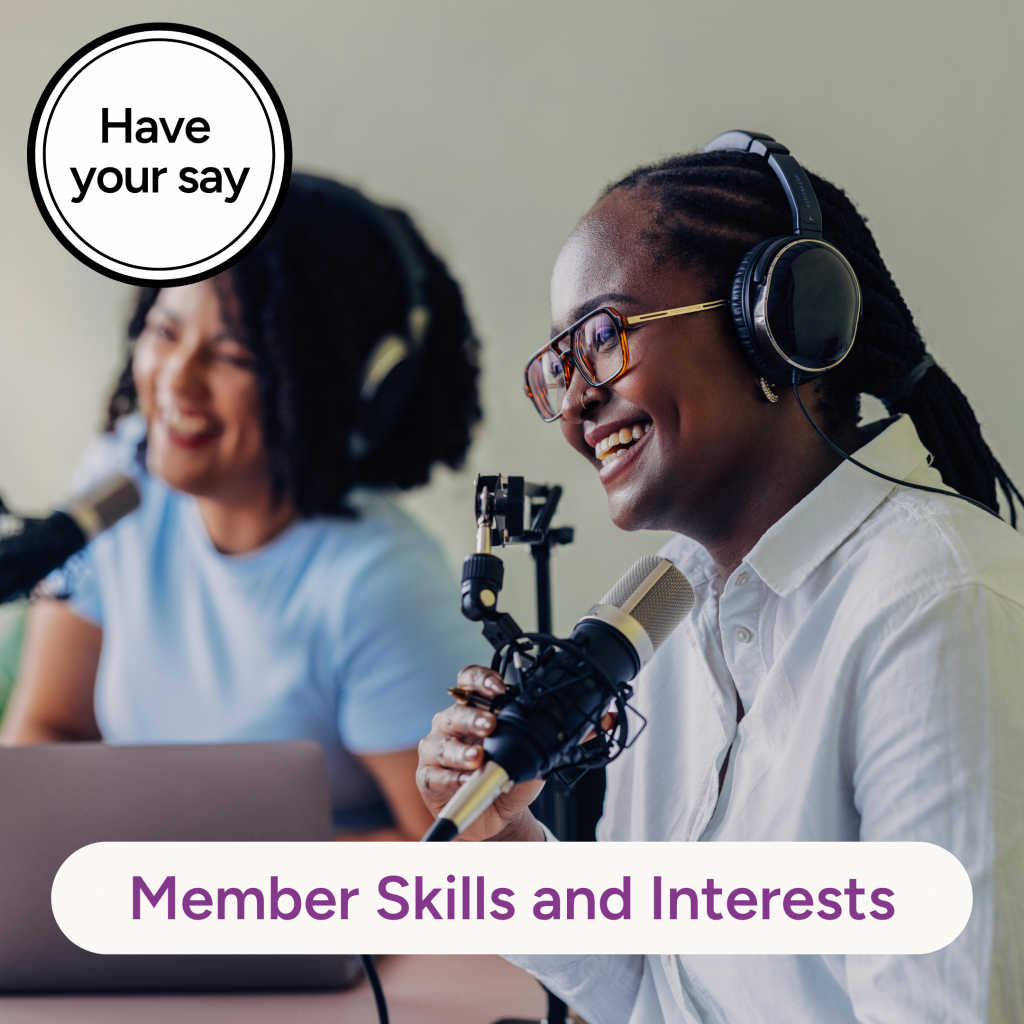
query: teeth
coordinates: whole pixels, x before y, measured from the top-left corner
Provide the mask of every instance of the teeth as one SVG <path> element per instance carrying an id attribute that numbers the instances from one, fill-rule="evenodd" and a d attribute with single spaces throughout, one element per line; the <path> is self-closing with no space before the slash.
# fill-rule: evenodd
<path id="1" fill-rule="evenodd" d="M 210 429 L 211 423 L 204 417 L 184 413 L 172 404 L 160 403 L 159 407 L 161 415 L 165 422 L 176 432 L 183 435 L 198 435 Z"/>
<path id="2" fill-rule="evenodd" d="M 203 418 L 176 413 L 171 416 L 167 420 L 170 426 L 177 432 L 183 434 L 198 434 L 203 432 L 207 427 L 207 421 Z"/>
<path id="3" fill-rule="evenodd" d="M 649 422 L 642 424 L 637 423 L 629 427 L 624 427 L 604 438 L 595 445 L 594 454 L 600 460 L 606 462 L 612 458 L 617 457 L 625 448 L 619 446 L 630 446 L 649 432 L 652 424 Z"/>

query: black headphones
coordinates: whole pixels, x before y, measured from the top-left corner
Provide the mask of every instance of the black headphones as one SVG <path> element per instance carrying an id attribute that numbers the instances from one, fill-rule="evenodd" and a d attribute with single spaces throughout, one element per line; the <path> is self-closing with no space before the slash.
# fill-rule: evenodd
<path id="1" fill-rule="evenodd" d="M 340 197 L 370 222 L 387 242 L 401 271 L 409 298 L 404 333 L 385 333 L 373 345 L 362 366 L 359 390 L 359 408 L 355 425 L 348 438 L 349 456 L 358 463 L 370 458 L 391 429 L 416 381 L 421 363 L 421 358 L 432 315 L 426 296 L 426 288 L 429 272 L 405 226 L 389 211 L 353 189 L 335 182 L 330 182 L 331 192 Z"/>
<path id="2" fill-rule="evenodd" d="M 763 157 L 782 183 L 792 213 L 793 234 L 763 240 L 745 255 L 734 276 L 730 303 L 735 327 L 745 354 L 759 375 L 772 384 L 804 383 L 839 364 L 852 348 L 861 311 L 861 291 L 852 267 L 835 247 L 822 240 L 821 212 L 808 177 L 786 147 L 764 134 L 734 130 L 717 136 L 703 148 L 704 152 L 727 150 L 747 152 Z"/>
<path id="3" fill-rule="evenodd" d="M 748 359 L 764 380 L 776 384 L 791 384 L 796 403 L 817 434 L 837 455 L 875 476 L 898 485 L 961 499 L 999 518 L 998 512 L 971 498 L 949 490 L 911 483 L 874 470 L 840 449 L 820 428 L 804 405 L 797 385 L 816 377 L 840 363 L 852 348 L 862 308 L 860 287 L 852 267 L 836 248 L 821 240 L 821 211 L 807 175 L 785 147 L 765 134 L 734 130 L 715 137 L 702 151 L 731 150 L 761 155 L 779 178 L 787 197 L 793 217 L 793 235 L 773 237 L 758 244 L 743 257 L 734 277 L 730 304 L 736 331 Z M 908 392 L 935 362 L 927 353 L 904 381 Z"/>

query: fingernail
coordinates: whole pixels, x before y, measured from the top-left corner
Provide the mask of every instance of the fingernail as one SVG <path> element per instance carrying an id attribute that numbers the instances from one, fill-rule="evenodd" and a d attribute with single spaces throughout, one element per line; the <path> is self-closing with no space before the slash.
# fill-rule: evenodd
<path id="1" fill-rule="evenodd" d="M 485 716 L 479 716 L 474 723 L 474 727 L 481 732 L 487 731 L 491 726 L 491 720 Z"/>
<path id="2" fill-rule="evenodd" d="M 499 693 L 503 685 L 498 680 L 493 677 L 487 677 L 484 682 L 484 688 L 492 693 Z"/>
<path id="3" fill-rule="evenodd" d="M 463 757 L 465 761 L 470 762 L 476 759 L 478 752 L 478 748 L 474 746 L 465 749 Z"/>

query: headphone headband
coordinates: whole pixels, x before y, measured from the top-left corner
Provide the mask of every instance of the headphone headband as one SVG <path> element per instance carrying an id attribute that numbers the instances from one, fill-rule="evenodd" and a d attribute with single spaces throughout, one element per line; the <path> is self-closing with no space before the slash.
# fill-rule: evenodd
<path id="1" fill-rule="evenodd" d="M 430 309 L 425 296 L 425 289 L 428 276 L 428 270 L 414 248 L 406 230 L 393 214 L 386 208 L 374 202 L 353 188 L 337 183 L 333 183 L 350 206 L 364 214 L 379 230 L 386 239 L 401 268 L 409 296 L 409 307 L 407 317 L 407 335 L 414 348 L 418 348 L 424 339 L 430 318 Z"/>
<path id="2" fill-rule="evenodd" d="M 730 304 L 737 337 L 751 365 L 764 381 L 779 384 L 808 381 L 833 368 L 847 356 L 853 343 L 861 310 L 861 291 L 852 267 L 840 251 L 822 239 L 822 213 L 808 176 L 782 143 L 762 133 L 733 130 L 719 135 L 706 145 L 702 152 L 737 151 L 760 156 L 780 180 L 792 215 L 792 234 L 764 239 L 746 253 L 734 274 Z"/>
<path id="3" fill-rule="evenodd" d="M 348 439 L 349 455 L 358 463 L 370 458 L 391 429 L 416 381 L 421 355 L 432 317 L 426 294 L 429 270 L 403 223 L 389 210 L 371 200 L 355 189 L 335 181 L 303 175 L 294 175 L 319 190 L 341 200 L 364 217 L 387 243 L 400 269 L 409 296 L 404 333 L 387 333 L 378 338 L 364 359 L 359 382 L 360 407 Z"/>
<path id="4" fill-rule="evenodd" d="M 793 234 L 803 238 L 822 238 L 822 220 L 819 206 L 811 184 L 805 172 L 786 147 L 766 134 L 736 130 L 732 130 L 719 135 L 703 147 L 703 152 L 724 150 L 747 152 L 764 157 L 777 176 L 785 192 L 793 216 Z"/>

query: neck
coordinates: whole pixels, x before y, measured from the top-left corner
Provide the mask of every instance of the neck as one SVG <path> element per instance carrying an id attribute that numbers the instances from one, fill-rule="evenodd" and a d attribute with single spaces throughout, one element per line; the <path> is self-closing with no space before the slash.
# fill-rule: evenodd
<path id="1" fill-rule="evenodd" d="M 266 544 L 285 529 L 297 517 L 294 505 L 288 498 L 274 503 L 269 484 L 254 494 L 249 494 L 243 498 L 197 497 L 199 511 L 211 541 L 219 553 L 235 555 L 251 552 Z"/>
<path id="2" fill-rule="evenodd" d="M 826 446 L 797 408 L 791 403 L 795 416 L 791 416 L 783 434 L 770 439 L 752 461 L 752 471 L 742 475 L 742 480 L 705 521 L 702 536 L 695 536 L 710 553 L 722 578 L 727 580 L 764 534 L 824 480 L 843 460 Z M 865 442 L 852 424 L 835 442 L 849 455 L 854 452 Z"/>

